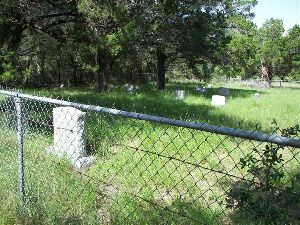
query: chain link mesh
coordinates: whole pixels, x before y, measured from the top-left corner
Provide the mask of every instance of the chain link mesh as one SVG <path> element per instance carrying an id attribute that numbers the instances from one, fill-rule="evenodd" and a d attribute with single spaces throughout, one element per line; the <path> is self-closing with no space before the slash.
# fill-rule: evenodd
<path id="1" fill-rule="evenodd" d="M 234 188 L 245 185 L 257 187 L 259 181 L 251 176 L 249 170 L 241 165 L 241 160 L 249 155 L 258 155 L 258 149 L 265 149 L 266 143 L 181 127 L 134 119 L 108 113 L 85 110 L 85 129 L 86 143 L 82 142 L 85 146 L 86 156 L 93 156 L 93 162 L 89 167 L 78 168 L 72 158 L 53 152 L 55 124 L 53 120 L 53 110 L 61 105 L 23 98 L 22 109 L 24 140 L 24 163 L 25 197 L 23 223 L 62 224 L 258 224 L 248 219 L 254 207 L 249 207 L 248 215 L 243 215 L 233 207 L 228 207 L 228 195 Z M 18 208 L 19 203 L 18 182 L 18 147 L 16 128 L 16 110 L 14 98 L 6 95 L 0 95 L 0 161 L 1 204 L 12 210 Z M 286 146 L 279 150 L 283 160 L 279 166 L 284 172 L 287 186 L 298 179 L 299 161 L 299 148 Z M 62 128 L 66 136 L 58 141 L 69 143 L 67 151 L 79 149 L 76 138 L 81 137 L 75 129 Z M 66 112 L 59 119 L 67 125 L 74 124 L 71 108 L 66 108 Z M 299 199 L 299 190 L 285 188 L 283 193 Z M 291 208 L 291 214 L 287 215 L 286 224 L 300 221 L 294 216 Z M 276 192 L 281 193 L 279 184 Z"/>

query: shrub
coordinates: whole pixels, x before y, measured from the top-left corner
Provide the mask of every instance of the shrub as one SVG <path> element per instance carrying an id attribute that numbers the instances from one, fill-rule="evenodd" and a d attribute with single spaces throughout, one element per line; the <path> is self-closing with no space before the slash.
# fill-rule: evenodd
<path id="1" fill-rule="evenodd" d="M 257 222 L 268 224 L 290 224 L 296 219 L 293 214 L 292 209 L 296 204 L 300 203 L 300 190 L 297 190 L 300 184 L 300 178 L 299 174 L 293 175 L 292 178 L 288 178 L 290 174 L 283 169 L 284 161 L 282 153 L 286 146 L 281 145 L 271 144 L 269 143 L 262 149 L 253 148 L 253 152 L 240 159 L 240 165 L 241 169 L 245 169 L 249 174 L 249 179 L 233 184 L 227 195 L 226 201 L 228 208 L 234 209 L 248 215 Z M 281 130 L 281 135 L 287 137 L 297 136 L 300 132 L 299 125 Z M 280 129 L 276 126 L 276 130 Z M 274 120 L 274 124 L 277 125 Z"/>

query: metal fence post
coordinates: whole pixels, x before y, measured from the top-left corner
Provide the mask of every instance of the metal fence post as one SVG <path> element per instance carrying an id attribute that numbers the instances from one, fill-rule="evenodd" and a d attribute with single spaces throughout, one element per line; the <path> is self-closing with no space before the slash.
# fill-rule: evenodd
<path id="1" fill-rule="evenodd" d="M 19 193 L 22 206 L 23 205 L 25 198 L 25 193 L 24 191 L 25 187 L 24 172 L 23 153 L 23 139 L 24 137 L 23 132 L 22 113 L 22 99 L 19 97 L 15 97 L 16 110 L 17 118 L 17 126 L 18 146 L 18 165 L 19 185 Z"/>

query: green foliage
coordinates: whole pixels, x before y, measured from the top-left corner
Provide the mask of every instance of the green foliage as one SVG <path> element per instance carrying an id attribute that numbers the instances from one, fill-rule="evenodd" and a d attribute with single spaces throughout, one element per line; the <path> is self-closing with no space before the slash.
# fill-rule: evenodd
<path id="1" fill-rule="evenodd" d="M 215 0 L 211 1 L 195 0 L 191 1 L 173 0 L 151 1 L 122 1 L 118 0 L 106 1 L 83 0 L 75 1 L 48 1 L 44 0 L 37 2 L 26 0 L 24 1 L 1 1 L 0 6 L 0 46 L 1 52 L 12 51 L 16 53 L 14 58 L 6 62 L 0 61 L 0 68 L 1 81 L 11 85 L 35 86 L 54 85 L 67 82 L 74 86 L 102 82 L 103 90 L 107 90 L 107 82 L 120 82 L 143 83 L 155 79 L 157 74 L 170 74 L 176 70 L 176 78 L 193 77 L 204 80 L 208 80 L 213 76 L 241 77 L 246 79 L 261 76 L 261 69 L 265 68 L 268 73 L 267 78 L 277 77 L 289 79 L 300 79 L 299 38 L 299 26 L 295 26 L 285 37 L 283 33 L 282 20 L 268 19 L 260 30 L 251 21 L 254 15 L 250 10 L 257 4 L 257 0 Z M 158 49 L 166 59 L 161 67 L 157 66 L 158 57 L 156 53 Z M 178 67 L 184 68 L 182 74 Z M 176 65 L 179 61 L 183 65 Z M 217 67 L 215 74 L 213 67 Z"/>
<path id="2" fill-rule="evenodd" d="M 258 45 L 258 56 L 261 62 L 261 64 L 267 68 L 268 77 L 265 78 L 272 79 L 272 76 L 280 73 L 284 60 L 284 41 L 283 36 L 284 30 L 283 25 L 283 21 L 281 20 L 271 18 L 271 19 L 266 21 L 258 31 L 257 39 Z"/>
<path id="3" fill-rule="evenodd" d="M 235 77 L 239 76 L 243 78 L 250 78 L 254 76 L 256 70 L 257 62 L 255 55 L 256 55 L 256 48 L 257 43 L 253 40 L 253 38 L 247 35 L 238 34 L 234 34 L 232 39 L 229 45 L 228 46 L 229 49 L 230 59 L 228 71 L 230 77 L 237 76 Z"/>
<path id="4" fill-rule="evenodd" d="M 26 68 L 23 73 L 24 77 L 27 79 L 31 78 L 33 74 L 33 72 L 31 68 Z"/>
<path id="5" fill-rule="evenodd" d="M 190 169 L 183 165 L 178 169 L 172 160 L 166 158 L 161 160 L 148 154 L 142 154 L 134 149 L 120 146 L 131 144 L 138 145 L 138 139 L 148 151 L 160 152 L 164 149 L 167 154 L 185 159 L 190 152 L 185 148 L 197 150 L 189 160 L 202 159 L 214 168 L 220 166 L 220 155 L 210 154 L 212 146 L 218 146 L 217 152 L 229 151 L 234 160 L 228 162 L 222 161 L 227 168 L 232 168 L 231 162 L 238 162 L 242 156 L 252 151 L 250 142 L 236 142 L 236 139 L 227 138 L 222 141 L 224 145 L 220 145 L 220 138 L 215 135 L 205 135 L 201 132 L 192 133 L 184 128 L 176 129 L 163 127 L 152 124 L 114 117 L 89 113 L 87 120 L 87 142 L 88 148 L 100 160 L 89 170 L 83 174 L 74 172 L 65 161 L 59 161 L 45 153 L 45 148 L 52 145 L 52 132 L 43 132 L 47 125 L 32 124 L 33 126 L 26 135 L 25 149 L 26 165 L 35 165 L 26 167 L 26 190 L 33 204 L 27 205 L 29 209 L 23 220 L 17 219 L 14 209 L 18 203 L 17 176 L 17 165 L 13 159 L 17 159 L 17 151 L 10 150 L 18 147 L 15 133 L 8 133 L 3 128 L 0 132 L 0 140 L 1 144 L 0 159 L 4 175 L 0 176 L 0 186 L 3 187 L 0 192 L 0 224 L 32 224 L 108 224 L 96 218 L 110 213 L 114 220 L 110 223 L 117 224 L 154 224 L 164 223 L 172 224 L 196 224 L 179 215 L 175 217 L 166 211 L 164 206 L 169 207 L 167 202 L 171 202 L 170 209 L 176 212 L 181 212 L 207 224 L 222 224 L 230 221 L 224 221 L 223 212 L 211 212 L 214 208 L 220 209 L 215 199 L 224 194 L 224 190 L 218 185 L 208 186 L 212 191 L 202 191 L 198 185 L 194 186 L 196 180 L 201 181 L 205 179 L 210 183 L 216 183 L 215 173 L 209 173 L 205 170 L 197 170 L 190 179 L 186 179 L 183 185 L 177 186 L 179 193 L 173 192 L 171 187 L 185 176 L 190 176 Z M 121 109 L 195 121 L 208 122 L 212 124 L 234 127 L 238 126 L 244 129 L 255 129 L 257 123 L 262 125 L 261 129 L 268 132 L 269 124 L 265 125 L 269 113 L 276 118 L 285 117 L 284 124 L 293 124 L 296 117 L 298 121 L 299 104 L 293 100 L 297 98 L 300 90 L 292 89 L 271 89 L 267 91 L 260 91 L 262 98 L 257 102 L 252 96 L 258 90 L 230 88 L 231 95 L 225 108 L 214 108 L 210 106 L 211 95 L 217 92 L 217 84 L 205 94 L 201 95 L 194 90 L 197 83 L 183 83 L 179 85 L 190 93 L 184 101 L 179 101 L 173 98 L 172 93 L 174 86 L 167 86 L 167 91 L 157 92 L 148 86 L 143 86 L 135 93 L 131 95 L 126 94 L 122 86 L 115 87 L 113 91 L 97 95 L 92 90 L 85 87 L 80 88 L 46 89 L 31 89 L 29 93 L 61 98 L 69 95 L 71 101 L 82 102 Z M 170 191 L 172 199 L 163 199 L 162 204 L 163 208 L 155 207 L 145 203 L 136 202 L 136 198 L 126 195 L 123 190 L 130 192 L 141 189 L 141 196 L 154 201 L 153 196 L 157 196 L 157 183 L 160 188 L 158 192 Z M 34 104 L 30 116 L 31 120 L 48 121 L 51 117 L 51 109 L 44 108 L 42 115 L 34 111 L 38 106 Z M 105 211 L 110 207 L 110 195 L 116 202 L 110 212 Z M 145 181 L 155 177 L 157 181 L 145 186 Z M 185 190 L 190 192 L 192 196 L 179 198 Z M 241 151 L 236 154 L 230 151 L 238 145 Z M 255 221 L 247 223 L 243 218 L 239 224 L 259 224 Z M 199 143 L 203 142 L 210 142 L 199 149 Z M 4 120 L 7 116 L 2 116 L 2 128 L 6 126 Z M 294 187 L 297 182 L 290 180 L 290 187 Z M 179 171 L 176 175 L 170 176 L 170 171 Z M 206 207 L 203 197 L 207 200 L 211 207 Z M 190 197 L 196 199 L 195 195 L 202 197 L 189 202 Z M 166 145 L 171 139 L 177 140 L 170 145 Z M 115 175 L 119 178 L 113 181 L 109 178 Z M 239 168 L 232 172 L 239 175 Z M 238 123 L 242 118 L 246 121 L 242 124 Z M 288 151 L 287 154 L 294 155 L 294 151 Z M 216 216 L 221 216 L 220 220 L 215 220 Z M 219 184 L 226 188 L 220 179 Z M 189 185 L 193 190 L 186 190 Z M 182 146 L 179 152 L 177 146 Z M 6 193 L 13 192 L 13 196 Z M 38 134 L 30 132 L 35 130 Z M 98 214 L 93 213 L 99 209 Z M 149 164 L 148 170 L 144 169 Z"/>
<path id="6" fill-rule="evenodd" d="M 16 76 L 16 69 L 14 65 L 13 64 L 13 60 L 15 53 L 11 52 L 9 52 L 2 56 L 0 62 L 2 63 L 0 69 L 1 74 L 0 75 L 0 82 L 4 84 L 10 84 L 15 80 Z"/>
<path id="7" fill-rule="evenodd" d="M 281 78 L 284 77 L 289 80 L 293 79 L 298 80 L 300 68 L 299 49 L 300 43 L 299 26 L 296 26 L 285 35 L 282 20 L 274 19 L 273 18 L 266 20 L 260 29 L 257 29 L 254 24 L 249 21 L 244 17 L 237 15 L 229 17 L 228 22 L 233 27 L 230 32 L 232 38 L 230 43 L 225 48 L 225 54 L 223 54 L 224 70 L 224 75 L 231 77 L 254 78 L 259 77 L 263 79 Z"/>
<path id="8" fill-rule="evenodd" d="M 289 175 L 283 168 L 284 162 L 283 153 L 284 155 L 285 146 L 281 145 L 267 144 L 264 149 L 260 149 L 254 148 L 252 152 L 240 159 L 240 166 L 242 170 L 246 170 L 249 174 L 244 181 L 234 184 L 227 194 L 227 208 L 236 209 L 248 215 L 256 220 L 259 220 L 265 224 L 290 224 L 295 219 L 291 213 L 291 208 L 300 201 L 297 196 L 299 195 L 300 191 L 298 188 L 300 184 L 299 176 L 297 175 L 292 179 L 286 180 Z M 299 125 L 281 130 L 281 136 L 288 137 L 298 136 L 300 129 Z M 273 124 L 277 126 L 277 122 L 274 119 Z M 276 130 L 280 129 L 276 126 Z"/>
<path id="9" fill-rule="evenodd" d="M 288 34 L 285 38 L 286 50 L 286 55 L 285 62 L 288 66 L 287 70 L 288 76 L 295 80 L 300 80 L 300 27 L 299 25 L 295 25 L 291 30 L 289 30 Z"/>

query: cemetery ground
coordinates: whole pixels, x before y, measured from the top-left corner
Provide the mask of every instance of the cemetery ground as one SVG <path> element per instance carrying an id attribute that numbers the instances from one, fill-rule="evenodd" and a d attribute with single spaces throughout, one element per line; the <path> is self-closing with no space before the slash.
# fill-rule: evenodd
<path id="1" fill-rule="evenodd" d="M 275 118 L 281 128 L 292 126 L 300 120 L 300 98 L 299 100 L 300 88 L 282 88 L 258 89 L 243 86 L 223 84 L 216 84 L 205 93 L 199 93 L 195 90 L 198 85 L 197 83 L 191 83 L 183 82 L 169 84 L 165 91 L 156 91 L 154 85 L 142 86 L 132 94 L 127 93 L 123 86 L 110 86 L 108 93 L 102 94 L 94 94 L 94 87 L 71 88 L 35 89 L 26 91 L 27 93 L 42 96 L 46 96 L 88 104 L 93 104 L 105 107 L 109 107 L 127 111 L 131 111 L 166 117 L 174 119 L 181 119 L 190 121 L 205 122 L 213 125 L 222 126 L 267 132 L 271 132 L 273 127 L 271 123 Z M 219 87 L 228 87 L 231 95 L 227 98 L 225 107 L 211 107 L 211 96 L 218 93 Z M 182 100 L 175 99 L 173 95 L 173 89 L 178 88 L 186 91 L 187 95 L 186 99 Z M 261 96 L 257 100 L 254 93 L 259 93 Z M 206 84 L 201 85 L 206 87 Z"/>
<path id="2" fill-rule="evenodd" d="M 170 160 L 173 156 L 188 162 L 200 162 L 217 170 L 232 171 L 238 173 L 241 169 L 237 164 L 242 157 L 253 149 L 252 142 L 239 142 L 239 151 L 233 151 L 237 144 L 237 139 L 198 131 L 107 115 L 89 113 L 87 120 L 87 143 L 89 152 L 98 159 L 88 170 L 75 171 L 67 160 L 59 160 L 54 156 L 45 153 L 45 149 L 53 144 L 53 131 L 47 122 L 52 115 L 46 104 L 40 112 L 35 112 L 36 105 L 31 103 L 32 113 L 24 145 L 24 157 L 26 184 L 25 189 L 27 198 L 24 209 L 19 208 L 18 185 L 17 138 L 15 132 L 4 126 L 7 122 L 1 111 L 0 152 L 0 175 L 0 224 L 163 224 L 198 224 L 188 218 L 193 218 L 206 224 L 257 224 L 244 215 L 236 214 L 221 206 L 225 200 L 224 191 L 233 181 L 222 176 Z M 83 88 L 74 88 L 38 90 L 26 90 L 28 93 L 64 99 L 91 104 L 191 121 L 204 122 L 214 125 L 231 127 L 268 133 L 273 131 L 272 122 L 275 118 L 279 126 L 283 128 L 295 125 L 300 121 L 300 89 L 255 89 L 235 86 L 230 88 L 230 94 L 225 107 L 214 107 L 210 105 L 211 96 L 217 93 L 219 84 L 201 94 L 196 92 L 194 83 L 182 83 L 180 84 L 170 84 L 165 91 L 156 91 L 150 86 L 142 87 L 129 95 L 121 86 L 112 88 L 107 94 L 94 94 L 93 89 Z M 174 99 L 172 93 L 176 85 L 187 92 L 187 97 L 183 100 Z M 283 158 L 287 161 L 293 157 L 291 152 L 286 152 Z M 149 153 L 150 151 L 169 156 L 165 159 Z M 295 162 L 290 169 L 296 170 L 299 165 Z M 254 93 L 261 93 L 259 98 L 254 97 Z M 152 203 L 143 201 L 143 199 L 152 199 Z M 203 196 L 197 200 L 192 196 Z M 182 217 L 182 212 L 189 217 Z M 168 206 L 169 212 L 163 209 Z M 138 196 L 131 195 L 138 192 Z M 219 156 L 223 159 L 221 164 Z"/>

